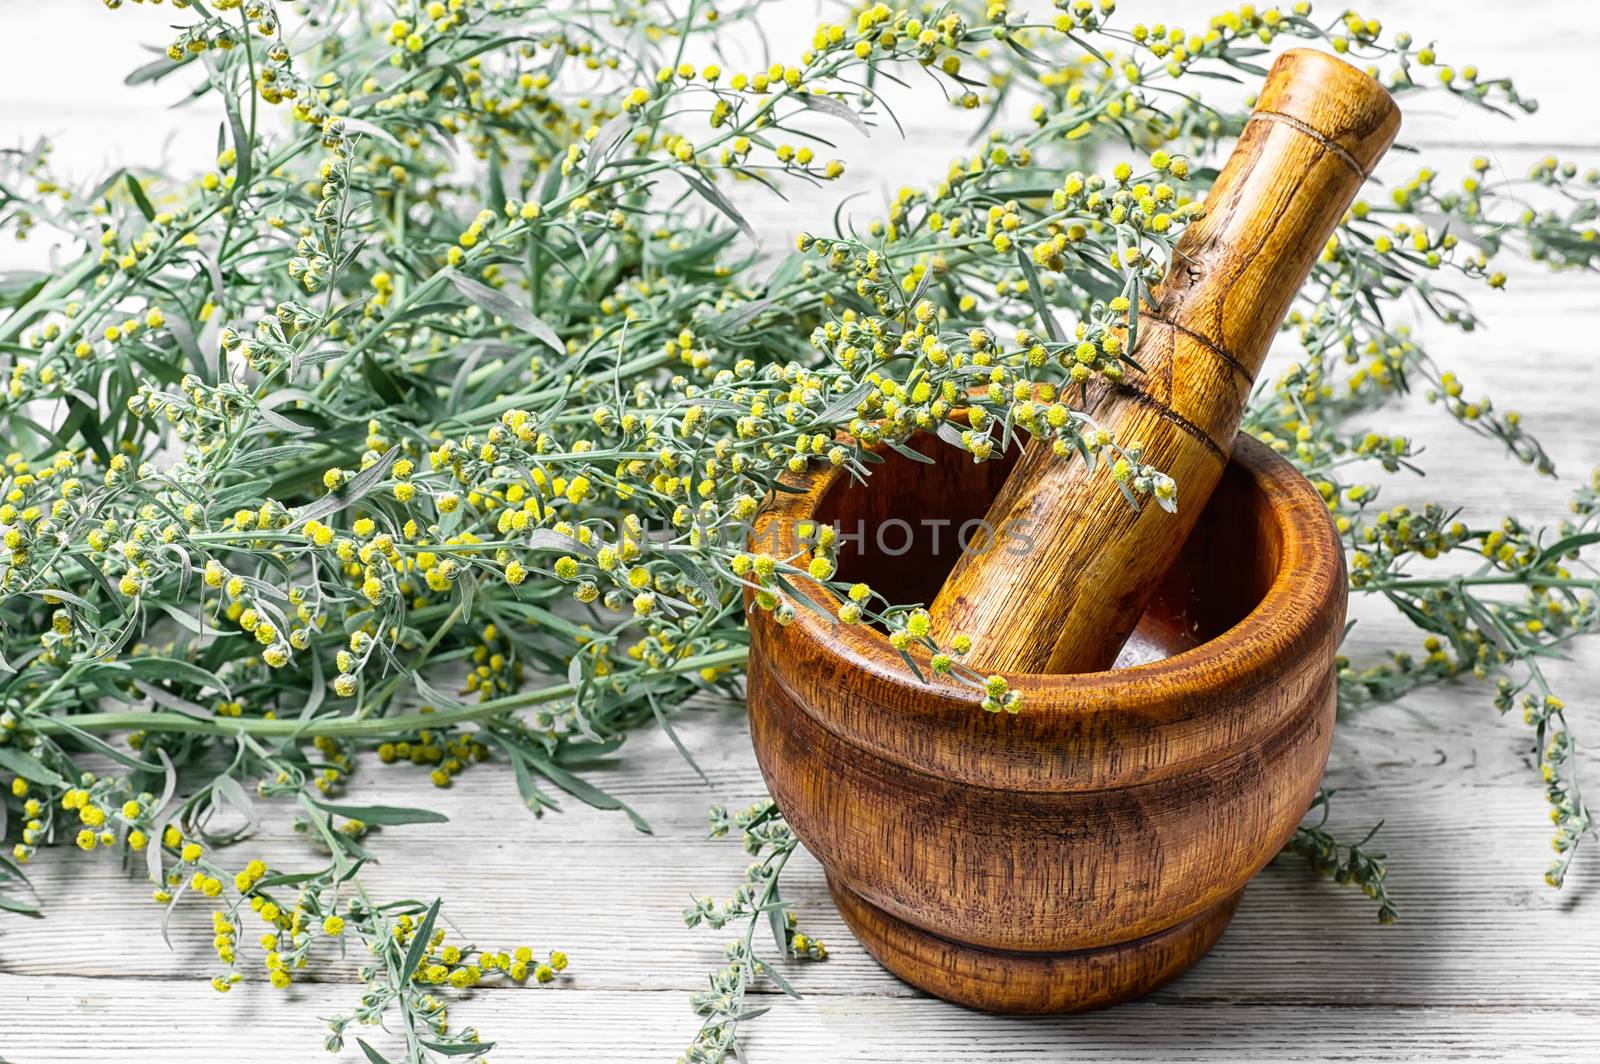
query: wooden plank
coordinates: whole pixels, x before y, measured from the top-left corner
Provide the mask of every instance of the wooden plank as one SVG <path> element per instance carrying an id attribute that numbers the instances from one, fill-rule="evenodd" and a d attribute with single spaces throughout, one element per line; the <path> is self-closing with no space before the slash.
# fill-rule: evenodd
<path id="1" fill-rule="evenodd" d="M 1575 889 L 1559 895 L 1538 882 L 1546 855 L 1543 802 L 1527 756 L 1529 735 L 1518 721 L 1495 718 L 1484 689 L 1462 684 L 1420 693 L 1400 705 L 1368 711 L 1340 724 L 1329 782 L 1344 789 L 1336 804 L 1336 823 L 1354 831 L 1387 817 L 1380 845 L 1391 854 L 1391 884 L 1404 918 L 1396 928 L 1378 927 L 1366 900 L 1284 863 L 1257 878 L 1230 932 L 1198 968 L 1138 1007 L 1141 1023 L 1165 1024 L 1205 1002 L 1245 1026 L 1277 1012 L 1326 1006 L 1362 1010 L 1359 1024 L 1342 1012 L 1338 1030 L 1362 1029 L 1394 1056 L 1443 1052 L 1446 1044 L 1413 1046 L 1367 1013 L 1464 1008 L 1583 1009 L 1596 1004 L 1592 983 L 1551 973 L 1592 971 L 1600 960 L 1596 920 L 1575 890 L 1600 867 L 1592 847 L 1574 871 Z M 506 772 L 491 764 L 467 773 L 449 792 L 434 791 L 418 769 L 371 765 L 360 774 L 351 800 L 404 804 L 436 799 L 453 823 L 391 830 L 372 840 L 384 863 L 370 871 L 375 890 L 391 896 L 446 896 L 463 930 L 478 941 L 564 948 L 574 956 L 573 983 L 588 993 L 639 992 L 669 1001 L 651 1038 L 693 1029 L 683 1001 L 719 961 L 723 935 L 681 928 L 676 912 L 693 893 L 727 894 L 746 862 L 735 843 L 703 841 L 703 809 L 711 801 L 746 802 L 763 791 L 741 720 L 711 710 L 686 717 L 680 732 L 716 785 L 708 792 L 657 731 L 635 737 L 599 779 L 651 819 L 656 835 L 639 835 L 621 818 L 578 806 L 535 820 L 519 807 Z M 254 980 L 218 1004 L 203 984 L 211 970 L 204 907 L 188 904 L 174 921 L 175 954 L 161 949 L 158 906 L 125 906 L 145 889 L 100 859 L 51 850 L 35 862 L 48 919 L 9 921 L 0 940 L 0 969 L 38 985 L 89 974 L 95 982 L 190 1001 L 189 1024 L 224 1023 L 239 1001 L 253 1001 L 250 1025 L 313 1032 L 320 1007 L 279 1007 L 274 992 Z M 825 1008 L 855 1009 L 863 999 L 919 997 L 886 975 L 852 942 L 834 913 L 814 862 L 796 860 L 788 889 L 808 927 L 831 944 L 833 960 L 789 973 L 813 1004 L 782 1001 L 752 1029 L 768 1060 L 810 1060 L 815 1043 L 762 1037 Z M 1564 487 L 1520 476 L 1433 411 L 1423 423 L 1440 446 L 1424 488 L 1490 518 L 1509 505 L 1540 505 L 1555 514 Z M 1531 419 L 1550 421 L 1573 456 L 1600 453 L 1600 433 L 1582 410 L 1600 372 L 1578 342 L 1539 358 L 1566 387 L 1545 383 L 1523 404 Z M 1516 331 L 1520 318 L 1555 315 L 1548 342 L 1584 336 L 1597 315 L 1573 308 L 1581 289 L 1531 276 L 1507 295 L 1506 326 Z M 1358 661 L 1397 640 L 1415 644 L 1417 633 L 1378 604 L 1358 601 L 1350 652 Z M 951 1052 L 975 1052 L 1006 1032 L 1033 1038 L 1015 1024 L 955 1011 L 940 1032 Z M 670 1059 L 618 1038 L 603 1006 L 586 1012 L 590 1059 Z M 861 1047 L 910 1060 L 923 1020 L 889 1018 L 858 1032 Z M 294 866 L 307 858 L 281 816 L 269 817 L 266 835 L 238 851 L 241 862 L 257 852 Z M 120 1020 L 52 1034 L 64 1052 L 99 1053 L 121 1048 Z M 1502 378 L 1508 349 L 1477 336 L 1459 339 L 1463 371 Z M 517 1008 L 489 1030 L 523 1048 L 544 1041 L 542 1011 Z M 1492 1056 L 1502 1030 L 1488 1025 L 1450 1051 Z M 1576 661 L 1554 668 L 1553 676 L 1575 681 L 1595 667 L 1596 648 L 1587 647 Z M 1137 1029 L 1132 1012 L 1123 1009 L 1093 1021 L 1096 1030 Z M 1271 1057 L 1278 1049 L 1254 1032 L 1241 1046 Z M 1331 1053 L 1347 1049 L 1320 1025 L 1314 1044 Z M 334 963 L 326 978 L 350 982 L 354 963 Z M 1525 374 L 1508 383 L 1514 392 L 1546 379 Z"/>
<path id="2" fill-rule="evenodd" d="M 1600 850 L 1590 841 L 1563 893 L 1542 886 L 1547 820 L 1521 721 L 1496 718 L 1484 688 L 1457 683 L 1340 722 L 1328 782 L 1340 788 L 1334 822 L 1347 833 L 1386 819 L 1377 847 L 1388 851 L 1401 924 L 1380 928 L 1366 899 L 1281 861 L 1255 880 L 1229 933 L 1196 969 L 1146 1000 L 1105 1013 L 1043 1021 L 987 1018 L 920 996 L 885 974 L 847 935 L 808 856 L 792 862 L 787 889 L 805 925 L 830 944 L 829 962 L 784 969 L 807 1000 L 782 1000 L 748 1028 L 750 1059 L 767 1064 L 819 1061 L 1199 1060 L 1592 1059 L 1600 1055 L 1600 920 L 1591 894 Z M 368 877 L 378 894 L 445 897 L 463 931 L 477 942 L 567 949 L 574 968 L 558 988 L 482 990 L 457 1009 L 456 1023 L 478 1023 L 503 1045 L 498 1060 L 671 1061 L 698 1026 L 686 998 L 719 962 L 726 932 L 683 929 L 677 913 L 692 894 L 727 895 L 746 864 L 736 842 L 703 840 L 706 804 L 750 802 L 764 791 L 740 718 L 703 710 L 684 718 L 680 731 L 715 785 L 705 789 L 658 731 L 637 735 L 599 779 L 651 819 L 654 836 L 580 805 L 536 820 L 521 809 L 504 766 L 480 766 L 440 793 L 412 768 L 363 767 L 351 800 L 438 803 L 452 823 L 385 831 L 371 842 L 382 861 Z M 17 1064 L 225 1059 L 237 1063 L 324 1060 L 318 1020 L 355 1000 L 355 960 L 330 960 L 317 981 L 277 993 L 258 978 L 219 998 L 205 983 L 213 969 L 204 906 L 188 902 L 173 920 L 174 952 L 161 946 L 159 906 L 131 904 L 146 888 L 105 859 L 53 850 L 33 865 L 48 917 L 0 920 L 0 1057 Z M 1464 503 L 1473 521 L 1513 512 L 1551 519 L 1600 454 L 1592 397 L 1600 391 L 1600 318 L 1593 280 L 1516 268 L 1507 291 L 1477 298 L 1484 327 L 1469 336 L 1434 327 L 1422 334 L 1441 363 L 1528 417 L 1567 477 L 1556 483 L 1527 476 L 1414 396 L 1380 424 L 1419 434 L 1430 476 L 1387 486 L 1385 501 L 1439 498 Z M 1370 14 L 1439 38 L 1442 56 L 1516 77 L 1543 104 L 1539 114 L 1511 125 L 1444 103 L 1406 125 L 1447 175 L 1480 150 L 1513 175 L 1546 150 L 1600 162 L 1585 79 L 1600 49 L 1600 29 L 1579 0 L 1534 0 L 1505 11 L 1442 0 L 1362 4 Z M 70 40 L 81 62 L 62 80 L 44 50 L 23 50 L 0 74 L 0 104 L 17 117 L 14 136 L 56 132 L 68 167 L 86 174 L 109 157 L 156 161 L 170 128 L 174 158 L 210 157 L 213 129 L 196 114 L 165 111 L 172 90 L 121 90 L 121 71 L 141 59 L 132 42 L 161 39 L 173 14 L 150 6 L 103 14 L 8 2 L 0 16 L 19 39 Z M 763 237 L 778 245 L 797 228 L 826 229 L 838 197 L 863 189 L 862 221 L 900 184 L 919 181 L 969 146 L 940 100 L 901 101 L 912 139 L 903 143 L 889 127 L 840 148 L 852 168 L 845 181 L 777 205 L 762 195 L 744 198 Z M 1591 780 L 1600 725 L 1583 699 L 1592 689 L 1600 648 L 1588 646 L 1550 672 L 1571 698 Z M 1378 603 L 1358 600 L 1349 651 L 1358 661 L 1420 635 Z M 262 837 L 236 850 L 239 863 L 258 853 L 293 866 L 310 861 L 282 810 L 271 811 Z M 1181 17 L 1199 27 L 1192 3 L 1124 3 L 1119 21 Z M 810 5 L 782 5 L 781 44 L 815 18 Z M 1386 174 L 1403 176 L 1415 163 L 1403 159 Z M 1264 378 L 1293 354 L 1280 348 Z"/>
<path id="3" fill-rule="evenodd" d="M 192 109 L 173 111 L 168 106 L 181 97 L 177 82 L 128 90 L 121 82 L 127 72 L 153 56 L 140 45 L 167 45 L 176 17 L 163 6 L 126 4 L 116 12 L 13 0 L 0 5 L 0 18 L 17 40 L 73 41 L 72 77 L 62 77 L 50 49 L 20 48 L 0 73 L 0 108 L 15 117 L 8 138 L 47 133 L 58 141 L 57 159 L 71 172 L 90 173 L 109 157 L 137 163 L 210 158 L 217 116 Z M 1600 43 L 1600 30 L 1585 0 L 1530 0 L 1517 6 L 1514 18 L 1494 4 L 1464 5 L 1454 0 L 1372 0 L 1357 6 L 1363 15 L 1412 32 L 1419 42 L 1437 41 L 1440 59 L 1457 67 L 1476 63 L 1485 78 L 1514 75 L 1524 93 L 1541 101 L 1539 111 L 1511 123 L 1444 97 L 1412 108 L 1402 139 L 1407 143 L 1452 144 L 1474 148 L 1591 149 L 1600 148 L 1600 127 L 1591 120 L 1587 76 Z M 857 158 L 879 156 L 882 181 L 891 189 L 930 169 L 912 164 L 925 160 L 937 168 L 966 143 L 973 116 L 955 109 L 920 79 L 909 92 L 883 86 L 884 96 L 912 137 L 902 144 L 886 117 L 877 139 L 894 142 L 892 151 L 861 152 L 859 140 L 847 130 L 839 141 Z M 1111 22 L 1117 27 L 1163 22 L 1199 33 L 1210 15 L 1229 7 L 1222 3 L 1197 5 L 1191 0 L 1140 0 L 1122 3 Z M 822 15 L 815 3 L 770 4 L 761 14 L 761 29 L 779 56 L 793 56 Z M 754 61 L 754 36 L 722 63 L 728 70 Z M 1342 7 L 1320 2 L 1314 17 L 1332 21 Z M 1206 82 L 1208 94 L 1227 90 L 1221 83 Z"/>
<path id="4" fill-rule="evenodd" d="M 933 999 L 815 998 L 781 1005 L 749 1026 L 746 1050 L 750 1061 L 867 1062 L 874 1064 L 960 1064 L 1088 1058 L 1098 1062 L 1239 1061 L 1246 1047 L 1258 1059 L 1392 1062 L 1399 1059 L 1503 1062 L 1511 1049 L 1519 1059 L 1590 1060 L 1600 1048 L 1600 1015 L 1592 1006 L 1519 1011 L 1497 1007 L 1351 1008 L 1295 1005 L 1231 1007 L 1219 1001 L 1177 1007 L 1157 1002 L 1134 1003 L 1111 1012 L 1045 1019 L 985 1018 Z M 9 1015 L 62 1017 L 7 1035 L 4 1049 L 11 1064 L 168 1064 L 174 1061 L 320 1061 L 324 1031 L 303 1020 L 310 1015 L 333 1015 L 351 1002 L 349 988 L 299 987 L 270 996 L 233 992 L 221 998 L 193 984 L 155 987 L 141 983 L 65 977 L 31 978 L 0 976 Z M 469 1004 L 452 1009 L 452 1024 L 470 1025 L 501 1038 L 495 1059 L 622 1064 L 672 1060 L 692 1037 L 698 1022 L 678 994 L 526 988 L 478 992 Z M 344 1059 L 363 1059 L 352 1041 L 357 1035 L 392 1053 L 397 1041 L 378 1030 L 354 1028 Z M 270 1031 L 270 1048 L 255 1050 L 240 1030 Z M 77 1040 L 67 1027 L 92 1031 L 92 1039 Z"/>
<path id="5" fill-rule="evenodd" d="M 1523 759 L 1521 723 L 1497 721 L 1483 696 L 1440 689 L 1341 724 L 1330 783 L 1348 788 L 1336 804 L 1336 823 L 1355 831 L 1387 817 L 1381 843 L 1392 855 L 1391 883 L 1404 918 L 1395 928 L 1376 925 L 1371 904 L 1350 889 L 1316 881 L 1295 862 L 1282 860 L 1253 883 L 1233 927 L 1202 968 L 1158 993 L 1161 1000 L 1370 1004 L 1580 1004 L 1595 997 L 1585 981 L 1548 979 L 1552 966 L 1580 972 L 1600 962 L 1592 917 L 1538 882 L 1545 858 L 1543 798 Z M 484 944 L 566 949 L 573 957 L 575 981 L 588 989 L 697 990 L 731 933 L 684 929 L 677 915 L 693 894 L 727 895 L 747 862 L 736 842 L 704 840 L 703 811 L 711 798 L 744 803 L 762 792 L 742 721 L 705 714 L 679 725 L 683 736 L 718 786 L 708 796 L 659 732 L 640 735 L 605 784 L 651 819 L 657 834 L 639 835 L 622 816 L 580 808 L 536 820 L 517 807 L 508 774 L 492 764 L 469 772 L 448 792 L 433 791 L 419 771 L 364 772 L 353 801 L 437 802 L 453 823 L 391 830 L 371 842 L 382 862 L 363 875 L 377 897 L 444 895 L 464 936 Z M 173 919 L 174 954 L 161 947 L 161 907 L 137 904 L 144 885 L 120 874 L 107 859 L 47 850 L 33 866 L 48 918 L 10 923 L 0 943 L 0 970 L 18 974 L 191 980 L 212 974 L 208 909 L 192 898 Z M 805 926 L 830 944 L 832 959 L 790 973 L 804 993 L 907 994 L 853 943 L 834 912 L 814 861 L 793 861 L 787 887 Z M 240 848 L 236 861 L 261 852 L 294 867 L 308 859 L 278 810 L 264 837 Z M 327 978 L 352 980 L 354 960 L 326 966 Z M 110 950 L 104 917 L 115 912 Z M 1321 955 L 1319 966 L 1304 963 L 1308 949 Z"/>

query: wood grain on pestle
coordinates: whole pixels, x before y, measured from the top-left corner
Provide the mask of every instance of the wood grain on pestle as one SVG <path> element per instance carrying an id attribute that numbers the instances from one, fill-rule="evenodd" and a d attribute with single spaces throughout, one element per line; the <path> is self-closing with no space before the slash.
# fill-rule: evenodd
<path id="1" fill-rule="evenodd" d="M 1012 673 L 1083 672 L 1109 668 L 1173 562 L 1223 470 L 1256 374 L 1291 302 L 1342 215 L 1399 129 L 1399 111 L 1386 91 L 1366 74 L 1327 54 L 1302 49 L 1286 52 L 1273 65 L 1253 114 L 1206 201 L 1206 214 L 1181 234 L 1166 278 L 1141 310 L 1132 357 L 1144 371 L 1130 370 L 1122 382 L 1101 381 L 1089 388 L 1084 410 L 1122 445 L 1141 444 L 1144 460 L 1174 478 L 1179 488 L 1176 514 L 1152 505 L 1132 508 L 1106 471 L 1054 455 L 1047 440 L 1030 443 L 985 516 L 996 537 L 987 550 L 962 555 L 931 605 L 935 631 L 943 639 L 963 632 L 975 640 L 969 663 L 984 671 Z"/>

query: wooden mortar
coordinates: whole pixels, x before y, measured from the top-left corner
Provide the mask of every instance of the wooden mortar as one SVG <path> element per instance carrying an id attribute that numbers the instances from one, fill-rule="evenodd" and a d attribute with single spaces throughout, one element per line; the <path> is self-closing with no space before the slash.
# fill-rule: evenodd
<path id="1" fill-rule="evenodd" d="M 1177 513 L 1147 503 L 1135 510 L 1106 471 L 1054 455 L 1048 440 L 1033 441 L 989 508 L 985 527 L 995 531 L 989 547 L 962 555 L 930 606 L 935 632 L 944 641 L 959 633 L 975 640 L 968 664 L 984 672 L 1077 672 L 1108 668 L 1176 556 L 1224 467 L 1257 373 L 1292 301 L 1334 228 L 1399 129 L 1399 109 L 1374 79 L 1329 54 L 1291 49 L 1275 61 L 1240 139 L 1205 200 L 1206 214 L 1179 236 L 1168 273 L 1140 313 L 1132 358 L 1143 370 L 1128 368 L 1125 381 L 1094 384 L 1081 408 L 1122 445 L 1141 444 L 1144 460 L 1177 481 Z"/>
<path id="2" fill-rule="evenodd" d="M 913 676 L 884 634 L 802 609 L 788 626 L 752 606 L 748 697 L 753 741 L 766 783 L 796 833 L 823 866 L 841 913 L 862 944 L 892 973 L 941 998 L 997 1012 L 1058 1012 L 1106 1005 L 1142 994 L 1192 966 L 1223 932 L 1247 880 L 1286 843 L 1315 793 L 1328 755 L 1335 708 L 1334 654 L 1343 634 L 1346 588 L 1343 552 L 1321 496 L 1290 464 L 1243 436 L 1209 503 L 1132 641 L 1144 656 L 1170 652 L 1166 659 L 1096 674 L 1014 676 L 1028 700 L 1018 715 L 982 713 L 970 686 Z M 803 493 L 785 494 L 757 520 L 754 543 L 780 557 L 803 556 L 806 522 L 837 523 L 846 536 L 839 560 L 843 579 L 866 579 L 895 601 L 926 601 L 959 549 L 946 526 L 937 556 L 926 549 L 929 499 L 955 526 L 983 514 L 1015 459 L 978 464 L 946 445 L 922 436 L 914 442 L 935 464 L 890 459 L 862 487 L 832 467 L 793 480 Z M 905 531 L 876 532 L 897 517 L 916 528 L 918 550 L 898 555 Z M 841 604 L 819 586 L 802 580 L 806 593 L 835 614 Z"/>
<path id="3" fill-rule="evenodd" d="M 844 919 L 870 952 L 902 979 L 946 999 L 999 1012 L 1057 1012 L 1105 1005 L 1142 994 L 1191 966 L 1224 931 L 1246 883 L 1289 839 L 1317 789 L 1330 745 L 1335 706 L 1335 653 L 1342 636 L 1347 592 L 1342 548 L 1321 496 L 1290 464 L 1236 431 L 1256 372 L 1289 304 L 1328 235 L 1399 125 L 1393 102 L 1372 79 L 1331 57 L 1297 50 L 1278 58 L 1236 149 L 1141 317 L 1135 354 L 1144 371 L 1090 390 L 1088 412 L 1179 483 L 1179 512 L 1130 508 L 1110 479 L 1039 445 L 983 465 L 925 435 L 914 440 L 930 463 L 891 458 L 862 487 L 834 468 L 794 477 L 753 529 L 752 550 L 804 560 L 804 530 L 831 523 L 841 532 L 840 578 L 865 581 L 892 602 L 932 602 L 937 631 L 972 635 L 976 668 L 1002 673 L 1026 697 L 1020 714 L 981 713 L 972 687 L 914 676 L 881 630 L 838 623 L 839 601 L 809 580 L 800 587 L 823 611 L 804 608 L 785 626 L 773 612 L 750 608 L 749 702 L 754 746 L 769 789 L 799 837 L 822 864 Z M 981 517 L 1000 539 L 986 554 L 961 554 L 956 530 Z M 1007 529 L 1020 519 L 1033 546 L 1019 557 L 1005 550 Z M 1122 669 L 1107 668 L 1132 630 Z M 944 521 L 936 549 L 929 518 Z"/>

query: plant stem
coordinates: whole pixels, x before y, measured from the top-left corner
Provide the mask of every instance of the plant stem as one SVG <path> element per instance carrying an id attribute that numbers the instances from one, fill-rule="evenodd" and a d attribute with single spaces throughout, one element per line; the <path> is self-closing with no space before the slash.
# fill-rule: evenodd
<path id="1" fill-rule="evenodd" d="M 172 712 L 108 712 L 73 715 L 69 718 L 44 718 L 30 722 L 30 729 L 42 735 L 59 735 L 73 730 L 95 732 L 128 730 L 209 735 L 246 735 L 264 737 L 314 737 L 359 738 L 489 719 L 511 711 L 560 700 L 577 693 L 574 684 L 562 683 L 498 698 L 470 706 L 398 716 L 360 719 L 353 715 L 339 715 L 304 721 L 296 719 L 203 719 Z M 651 675 L 679 675 L 704 669 L 742 665 L 747 657 L 747 648 L 737 647 L 685 659 L 667 668 L 648 670 Z"/>

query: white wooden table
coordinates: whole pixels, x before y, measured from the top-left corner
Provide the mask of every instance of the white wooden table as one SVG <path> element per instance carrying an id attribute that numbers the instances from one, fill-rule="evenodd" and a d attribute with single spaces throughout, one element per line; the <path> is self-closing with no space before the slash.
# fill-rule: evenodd
<path id="1" fill-rule="evenodd" d="M 1108 1012 L 1044 1020 L 988 1018 L 923 996 L 884 973 L 845 932 L 810 857 L 793 860 L 785 882 L 804 924 L 828 943 L 832 959 L 787 972 L 806 999 L 772 998 L 773 1011 L 745 1027 L 748 1059 L 763 1064 L 824 1061 L 1219 1060 L 1597 1060 L 1600 1048 L 1600 844 L 1588 841 L 1562 893 L 1543 886 L 1548 820 L 1521 721 L 1496 717 L 1481 687 L 1438 687 L 1340 722 L 1328 777 L 1340 829 L 1359 832 L 1379 820 L 1401 923 L 1380 928 L 1366 899 L 1283 860 L 1256 879 L 1227 935 L 1194 970 L 1146 999 Z M 595 779 L 649 819 L 654 835 L 578 804 L 536 820 L 523 811 L 503 765 L 472 769 L 448 792 L 435 792 L 420 769 L 371 765 L 359 774 L 352 801 L 437 804 L 453 822 L 390 830 L 375 838 L 374 889 L 387 896 L 444 897 L 463 934 L 483 944 L 565 948 L 571 976 L 551 988 L 482 989 L 452 1013 L 500 1042 L 498 1061 L 671 1062 L 698 1027 L 687 1000 L 719 962 L 727 933 L 684 929 L 677 913 L 693 893 L 727 896 L 746 864 L 736 841 L 704 841 L 707 805 L 745 803 L 764 794 L 740 708 L 689 713 L 679 732 L 714 782 L 706 788 L 658 731 L 639 733 Z M 0 918 L 0 1058 L 18 1064 L 318 1061 L 324 1058 L 318 1017 L 342 1010 L 360 993 L 353 960 L 282 993 L 255 979 L 220 997 L 206 983 L 214 963 L 205 908 L 186 906 L 173 921 L 171 952 L 161 943 L 161 906 L 139 903 L 147 888 L 102 857 L 52 851 L 32 865 L 47 918 Z M 1539 482 L 1417 401 L 1396 417 L 1428 443 L 1427 480 L 1398 483 L 1387 497 L 1460 501 L 1478 518 L 1510 512 L 1551 520 L 1600 454 L 1600 281 L 1520 269 L 1506 292 L 1477 298 L 1487 327 L 1470 338 L 1430 329 L 1430 348 L 1469 383 L 1522 410 L 1550 448 L 1565 481 Z M 119 73 L 141 60 L 133 41 L 160 39 L 170 10 L 145 8 L 104 15 L 92 0 L 0 0 L 0 104 L 6 141 L 48 131 L 79 173 L 111 160 L 157 158 L 168 128 L 174 157 L 205 158 L 213 127 L 162 112 L 165 95 L 122 91 Z M 1600 57 L 1600 30 L 1580 0 L 1501 5 L 1386 0 L 1366 7 L 1421 37 L 1440 36 L 1443 58 L 1513 75 L 1544 107 L 1515 126 L 1441 104 L 1409 119 L 1403 139 L 1425 144 L 1446 174 L 1480 151 L 1517 173 L 1546 151 L 1600 164 L 1600 133 L 1588 84 Z M 888 130 L 854 156 L 853 187 L 879 192 L 925 175 L 960 147 L 944 113 L 913 106 L 910 147 Z M 1567 696 L 1591 779 L 1595 769 L 1597 644 L 1551 672 Z M 1366 603 L 1347 649 L 1358 659 L 1416 631 Z M 806 197 L 758 215 L 774 238 L 828 216 L 821 197 Z M 308 862 L 284 815 L 239 853 Z M 1171 19 L 1188 4 L 1129 2 L 1120 18 Z"/>

